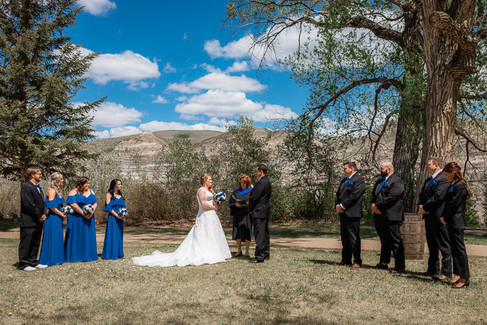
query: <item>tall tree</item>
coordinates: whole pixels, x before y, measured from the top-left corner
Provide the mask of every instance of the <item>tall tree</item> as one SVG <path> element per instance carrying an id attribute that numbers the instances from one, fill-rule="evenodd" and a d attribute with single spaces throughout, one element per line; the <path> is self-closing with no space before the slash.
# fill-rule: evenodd
<path id="1" fill-rule="evenodd" d="M 368 116 L 361 114 L 358 121 L 372 121 L 368 130 L 371 140 L 376 140 L 376 145 L 372 147 L 372 158 L 389 122 L 395 120 L 397 127 L 393 160 L 398 172 L 408 183 L 409 193 L 414 193 L 414 180 L 418 176 L 416 162 L 420 152 L 420 144 L 423 140 L 422 162 L 423 170 L 428 155 L 435 154 L 450 158 L 452 146 L 442 143 L 442 150 L 430 151 L 433 139 L 429 133 L 423 134 L 423 129 L 431 130 L 431 117 L 444 114 L 439 106 L 432 110 L 432 104 L 425 105 L 425 98 L 431 101 L 431 94 L 444 86 L 437 80 L 448 77 L 444 72 L 428 80 L 428 96 L 425 96 L 425 74 L 424 63 L 431 64 L 442 51 L 441 47 L 428 48 L 433 41 L 441 42 L 437 37 L 439 32 L 431 36 L 424 22 L 436 9 L 451 12 L 464 11 L 457 18 L 468 15 L 464 12 L 470 12 L 470 21 L 476 9 L 475 4 L 467 5 L 460 1 L 382 0 L 367 1 L 343 0 L 320 1 L 282 0 L 233 0 L 228 3 L 228 23 L 235 22 L 241 28 L 254 28 L 254 44 L 262 53 L 272 50 L 276 42 L 286 29 L 294 28 L 301 31 L 311 28 L 318 30 L 318 46 L 298 53 L 292 61 L 296 62 L 298 79 L 312 85 L 311 100 L 301 118 L 307 128 L 311 128 L 324 117 L 342 117 L 338 126 L 347 126 L 342 122 L 357 115 L 364 103 L 373 108 Z M 475 23 L 476 38 L 479 42 L 485 35 L 484 0 L 479 2 Z M 456 109 L 448 120 L 450 126 L 439 131 L 444 132 L 449 128 L 448 134 L 455 130 Z M 451 70 L 446 60 L 455 56 L 453 51 L 437 64 Z M 378 117 L 380 122 L 386 124 L 381 128 L 375 128 L 374 123 Z M 410 210 L 414 205 L 414 194 L 408 200 Z M 306 60 L 314 63 L 308 67 L 299 68 Z M 475 61 L 475 57 L 470 57 L 470 65 Z M 397 98 L 396 102 L 391 105 L 391 98 Z M 428 65 L 428 79 L 432 72 Z M 475 52 L 471 45 L 469 54 Z M 300 43 L 306 43 L 304 36 Z M 459 46 L 452 45 L 454 51 Z M 436 90 L 431 86 L 437 84 Z"/>
<path id="2" fill-rule="evenodd" d="M 84 55 L 81 51 L 63 32 L 67 27 L 75 24 L 75 18 L 81 9 L 76 6 L 76 0 L 0 0 L 0 173 L 8 178 L 25 179 L 24 171 L 31 164 L 38 164 L 47 171 L 58 170 L 70 175 L 79 164 L 80 160 L 94 157 L 82 147 L 82 143 L 94 137 L 93 131 L 90 127 L 91 118 L 88 113 L 101 103 L 103 99 L 94 102 L 74 105 L 71 101 L 85 81 L 84 76 L 96 54 Z"/>

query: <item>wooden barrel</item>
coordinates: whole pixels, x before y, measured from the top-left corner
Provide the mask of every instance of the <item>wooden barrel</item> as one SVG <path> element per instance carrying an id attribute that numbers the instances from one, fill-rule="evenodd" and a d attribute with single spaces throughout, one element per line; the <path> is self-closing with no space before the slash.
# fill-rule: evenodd
<path id="1" fill-rule="evenodd" d="M 421 214 L 406 213 L 404 215 L 404 221 L 400 229 L 401 236 L 404 244 L 405 256 L 405 260 L 419 260 L 423 259 L 425 246 L 425 227 Z"/>

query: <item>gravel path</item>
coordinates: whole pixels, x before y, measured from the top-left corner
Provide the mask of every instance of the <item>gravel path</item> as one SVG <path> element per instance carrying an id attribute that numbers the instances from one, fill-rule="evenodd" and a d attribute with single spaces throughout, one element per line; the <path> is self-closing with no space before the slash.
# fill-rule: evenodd
<path id="1" fill-rule="evenodd" d="M 293 248 L 312 249 L 342 249 L 341 240 L 333 238 L 297 238 L 273 237 L 271 232 L 271 247 Z M 180 244 L 186 235 L 169 235 L 165 234 L 162 228 L 160 234 L 132 234 L 124 233 L 124 242 L 131 243 L 135 242 L 153 244 Z M 487 245 L 467 245 L 467 252 L 469 256 L 482 256 L 487 257 Z M 362 250 L 379 251 L 381 243 L 377 240 L 362 240 Z M 0 238 L 17 239 L 20 237 L 19 228 L 15 228 L 7 231 L 0 231 Z M 97 242 L 102 243 L 104 239 L 104 233 L 97 233 Z M 228 242 L 230 246 L 235 246 L 235 242 L 231 238 L 227 237 Z M 252 241 L 251 247 L 252 249 L 254 244 Z M 424 251 L 427 253 L 427 246 Z"/>

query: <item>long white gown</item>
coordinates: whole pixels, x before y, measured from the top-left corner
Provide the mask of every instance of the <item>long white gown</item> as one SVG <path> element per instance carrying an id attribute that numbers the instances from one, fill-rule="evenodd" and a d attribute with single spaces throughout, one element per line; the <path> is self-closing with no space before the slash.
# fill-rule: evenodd
<path id="1" fill-rule="evenodd" d="M 225 261 L 227 259 L 231 258 L 231 253 L 222 227 L 218 216 L 215 210 L 208 210 L 203 207 L 197 194 L 199 207 L 199 211 L 194 225 L 184 240 L 174 252 L 170 253 L 164 253 L 156 250 L 151 255 L 131 258 L 136 265 L 163 267 L 211 264 Z M 213 195 L 206 188 L 202 187 L 197 191 L 204 191 L 204 198 L 209 204 L 213 205 Z"/>

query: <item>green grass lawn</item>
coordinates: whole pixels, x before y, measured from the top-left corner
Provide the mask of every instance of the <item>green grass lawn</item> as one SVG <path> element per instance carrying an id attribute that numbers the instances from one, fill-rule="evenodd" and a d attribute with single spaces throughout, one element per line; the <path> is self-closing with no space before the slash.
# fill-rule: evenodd
<path id="1" fill-rule="evenodd" d="M 271 249 L 271 260 L 261 264 L 249 264 L 247 259 L 231 259 L 224 263 L 194 267 L 151 268 L 132 265 L 130 257 L 149 254 L 156 248 L 168 252 L 175 250 L 175 245 L 158 246 L 147 244 L 130 243 L 125 245 L 125 259 L 114 261 L 101 260 L 85 263 L 68 263 L 33 272 L 24 272 L 16 269 L 18 240 L 0 239 L 0 323 L 5 324 L 76 324 L 80 323 L 101 324 L 240 324 L 282 324 L 344 324 L 378 323 L 383 324 L 481 324 L 487 322 L 485 307 L 487 303 L 487 258 L 470 257 L 471 286 L 463 290 L 455 290 L 418 273 L 426 269 L 426 261 L 407 261 L 407 273 L 398 276 L 370 268 L 377 260 L 377 252 L 363 252 L 364 268 L 357 270 L 335 265 L 341 259 L 338 251 L 282 249 Z M 99 253 L 102 247 L 98 242 Z"/>

